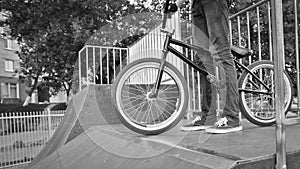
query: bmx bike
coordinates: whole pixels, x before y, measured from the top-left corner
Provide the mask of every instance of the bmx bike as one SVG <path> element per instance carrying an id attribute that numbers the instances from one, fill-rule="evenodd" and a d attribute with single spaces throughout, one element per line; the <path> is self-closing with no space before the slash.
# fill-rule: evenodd
<path id="1" fill-rule="evenodd" d="M 211 83 L 217 86 L 221 83 L 216 76 L 211 74 L 187 57 L 181 52 L 172 47 L 171 44 L 199 52 L 209 52 L 208 50 L 186 43 L 180 41 L 172 38 L 175 30 L 166 28 L 166 23 L 169 13 L 169 0 L 166 0 L 161 31 L 166 33 L 162 54 L 160 59 L 156 58 L 146 58 L 137 60 L 127 65 L 117 76 L 111 91 L 113 103 L 116 109 L 117 115 L 123 124 L 130 129 L 138 133 L 146 135 L 156 135 L 164 132 L 174 127 L 183 117 L 187 111 L 189 96 L 187 84 L 181 72 L 173 65 L 165 60 L 169 51 L 200 73 L 206 76 Z M 274 66 L 273 62 L 266 60 L 257 61 L 247 66 L 237 60 L 253 54 L 252 50 L 235 46 L 231 46 L 231 50 L 237 70 L 240 74 L 238 81 L 239 100 L 240 110 L 243 116 L 249 121 L 257 125 L 264 126 L 272 125 L 276 122 L 275 111 L 274 76 Z M 291 80 L 287 72 L 284 72 L 284 111 L 287 112 L 290 106 L 292 99 L 292 85 Z"/>

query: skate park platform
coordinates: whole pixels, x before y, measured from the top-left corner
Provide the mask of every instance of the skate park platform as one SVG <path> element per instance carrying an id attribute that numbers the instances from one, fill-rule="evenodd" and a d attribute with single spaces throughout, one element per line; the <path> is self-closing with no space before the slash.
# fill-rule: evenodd
<path id="1" fill-rule="evenodd" d="M 188 121 L 182 120 L 176 127 L 169 131 L 156 136 L 145 136 L 131 131 L 122 125 L 114 113 L 114 109 L 110 100 L 110 86 L 106 86 L 90 85 L 82 91 L 77 94 L 69 104 L 66 115 L 60 126 L 49 141 L 46 146 L 32 162 L 25 168 L 56 169 L 115 169 L 119 168 L 126 169 L 192 169 L 268 169 L 275 168 L 276 160 L 275 154 L 276 154 L 275 126 L 265 127 L 256 126 L 250 123 L 246 120 L 241 121 L 245 130 L 240 132 L 225 134 L 208 134 L 203 131 L 189 132 L 184 132 L 180 131 L 179 127 Z M 288 169 L 300 169 L 300 126 L 298 125 L 287 126 L 286 136 L 287 162 Z"/>

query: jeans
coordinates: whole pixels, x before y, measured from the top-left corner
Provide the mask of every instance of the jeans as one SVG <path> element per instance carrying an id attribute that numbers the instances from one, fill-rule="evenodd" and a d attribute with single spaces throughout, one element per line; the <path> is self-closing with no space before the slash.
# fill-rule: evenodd
<path id="1" fill-rule="evenodd" d="M 196 62 L 200 60 L 204 65 L 207 71 L 215 75 L 215 67 L 216 63 L 221 66 L 221 70 L 224 70 L 224 72 L 219 74 L 224 75 L 224 77 L 219 77 L 224 80 L 226 84 L 222 93 L 224 99 L 223 100 L 224 103 L 222 108 L 224 113 L 221 115 L 230 118 L 233 120 L 239 120 L 239 100 L 237 85 L 237 75 L 234 62 L 231 53 L 230 49 L 228 17 L 228 0 L 194 0 L 192 7 L 192 21 L 194 25 L 192 30 L 193 34 L 193 44 L 210 50 L 210 55 L 205 54 L 197 53 L 195 60 Z M 216 88 L 207 81 L 206 77 L 201 76 L 200 81 L 201 79 L 202 97 L 203 95 L 202 104 L 202 111 L 207 112 L 214 113 L 216 108 Z"/>

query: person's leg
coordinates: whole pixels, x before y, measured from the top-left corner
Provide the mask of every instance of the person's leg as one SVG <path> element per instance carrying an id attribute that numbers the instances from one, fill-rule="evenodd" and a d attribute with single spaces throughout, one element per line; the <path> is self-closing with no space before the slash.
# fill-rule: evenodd
<path id="1" fill-rule="evenodd" d="M 211 42 L 210 50 L 214 59 L 221 61 L 221 66 L 223 66 L 225 77 L 226 82 L 225 99 L 225 104 L 222 116 L 226 117 L 228 121 L 231 125 L 228 127 L 232 127 L 233 129 L 223 130 L 227 128 L 221 128 L 220 132 L 225 132 L 229 131 L 229 132 L 242 129 L 240 125 L 239 116 L 238 92 L 237 83 L 237 76 L 235 66 L 231 55 L 229 38 L 228 11 L 228 5 L 226 0 L 217 0 L 213 1 L 207 0 L 202 1 L 203 6 L 203 10 L 206 16 L 209 38 L 210 44 Z M 208 131 L 214 131 L 210 130 Z"/>
<path id="2" fill-rule="evenodd" d="M 200 74 L 200 87 L 202 95 L 201 100 L 201 110 L 202 108 L 201 117 L 201 121 L 199 121 L 200 118 L 195 119 L 191 124 L 185 125 L 181 127 L 182 130 L 187 131 L 206 129 L 212 125 L 216 122 L 216 87 L 210 84 L 205 76 L 205 75 Z M 192 19 L 193 27 L 192 26 L 193 44 L 199 46 L 206 49 L 209 49 L 209 45 L 208 32 L 205 16 L 203 12 L 202 5 L 199 1 L 195 1 L 193 5 L 193 9 L 192 13 L 193 17 Z M 213 58 L 209 55 L 201 53 L 197 53 L 194 57 L 194 62 L 208 71 L 212 74 L 214 74 L 214 66 Z"/>
<path id="3" fill-rule="evenodd" d="M 201 2 L 199 1 L 195 1 L 193 5 L 194 5 L 192 13 L 193 15 L 192 21 L 193 25 L 192 30 L 193 40 L 193 44 L 196 46 L 203 47 L 201 48 L 209 49 L 209 37 L 206 18 L 205 17 Z M 211 99 L 212 86 L 204 75 L 200 74 L 200 83 L 202 94 L 203 99 L 201 100 L 202 106 L 202 111 L 209 112 L 211 106 L 215 105 L 211 105 Z M 215 74 L 213 58 L 209 54 L 205 53 L 197 53 L 194 58 L 194 61 L 202 67 L 212 74 Z M 215 106 L 214 109 L 212 106 L 211 110 L 215 110 Z"/>
<path id="4" fill-rule="evenodd" d="M 201 108 L 204 116 L 205 115 L 206 116 L 206 120 L 205 124 L 207 125 L 211 125 L 215 123 L 217 119 L 216 118 L 216 110 L 217 106 L 216 97 L 216 86 L 212 85 L 207 79 L 205 75 L 201 74 L 200 75 L 200 87 L 202 96 L 201 101 Z M 208 71 L 213 74 L 214 70 L 209 70 L 207 65 L 212 65 L 213 67 L 214 63 L 213 60 L 209 61 L 205 60 L 200 66 L 202 67 Z"/>

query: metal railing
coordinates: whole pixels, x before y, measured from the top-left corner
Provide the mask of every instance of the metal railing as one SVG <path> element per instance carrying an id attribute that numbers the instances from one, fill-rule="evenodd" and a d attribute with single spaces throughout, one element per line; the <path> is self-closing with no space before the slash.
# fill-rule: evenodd
<path id="1" fill-rule="evenodd" d="M 0 168 L 4 168 L 29 163 L 43 148 L 52 135 L 59 125 L 64 116 L 65 110 L 61 110 L 51 111 L 46 110 L 44 111 L 20 112 L 9 112 L 0 114 Z"/>
<path id="2" fill-rule="evenodd" d="M 231 44 L 244 47 L 254 50 L 254 55 L 248 57 L 248 65 L 255 61 L 260 60 L 273 60 L 272 46 L 271 23 L 271 14 L 270 3 L 266 0 L 262 0 L 257 3 L 242 10 L 230 16 L 230 30 Z"/>
<path id="3" fill-rule="evenodd" d="M 299 113 L 300 105 L 299 99 L 300 94 L 299 83 L 300 85 L 299 74 L 300 70 L 299 63 L 299 49 L 298 8 L 297 0 L 280 1 L 270 0 L 261 0 L 261 1 L 238 12 L 230 17 L 231 39 L 231 43 L 233 44 L 250 48 L 256 51 L 254 57 L 250 57 L 246 60 L 240 60 L 243 62 L 250 63 L 257 60 L 266 59 L 274 61 L 275 67 L 275 73 L 277 80 L 275 80 L 276 107 L 276 146 L 276 168 L 281 169 L 286 168 L 286 150 L 285 125 L 299 124 L 300 120 L 300 111 Z M 293 105 L 291 110 L 297 115 L 292 118 L 287 118 L 283 112 L 282 106 L 281 96 L 283 96 L 281 88 L 282 88 L 281 80 L 283 75 L 283 69 L 286 69 L 293 80 L 295 93 L 294 92 L 295 99 L 298 103 Z M 284 8 L 283 5 L 293 5 L 293 8 Z M 285 14 L 293 14 L 293 16 L 287 19 Z M 284 11 L 286 10 L 294 10 L 292 11 Z M 291 61 L 295 59 L 295 63 Z"/>
<path id="4" fill-rule="evenodd" d="M 272 31 L 272 14 L 271 5 L 269 0 L 262 0 L 257 3 L 242 10 L 230 16 L 231 43 L 235 45 L 241 46 L 253 49 L 255 53 L 251 56 L 246 59 L 240 61 L 247 65 L 258 60 L 269 60 L 273 61 L 274 59 Z M 288 31 L 284 31 L 284 38 L 288 39 L 284 44 L 286 47 L 284 49 L 285 54 L 283 58 L 283 62 L 287 72 L 288 72 L 292 79 L 294 85 L 295 97 L 300 95 L 299 83 L 299 43 L 297 9 L 297 2 L 298 1 L 294 0 L 294 11 L 288 13 L 294 13 L 294 22 L 292 26 L 290 23 L 283 25 L 283 29 Z M 291 29 L 295 34 L 291 36 L 295 39 L 292 43 L 288 38 L 291 38 L 288 34 Z M 300 106 L 298 101 L 297 103 L 297 107 L 294 103 L 293 107 L 294 111 L 299 111 Z M 294 64 L 290 61 L 295 59 Z M 284 11 L 284 14 L 289 12 L 288 11 Z M 287 1 L 283 2 L 287 4 Z M 288 0 L 291 2 L 293 0 Z"/>
<path id="5" fill-rule="evenodd" d="M 88 45 L 79 51 L 78 64 L 78 74 L 77 79 L 79 90 L 83 89 L 83 88 L 89 84 L 112 84 L 116 76 L 121 69 L 127 64 L 128 48 L 109 47 L 105 46 L 94 46 Z"/>

